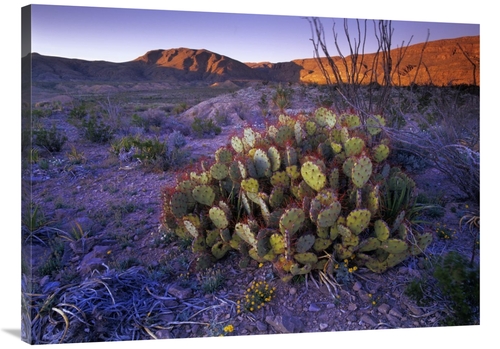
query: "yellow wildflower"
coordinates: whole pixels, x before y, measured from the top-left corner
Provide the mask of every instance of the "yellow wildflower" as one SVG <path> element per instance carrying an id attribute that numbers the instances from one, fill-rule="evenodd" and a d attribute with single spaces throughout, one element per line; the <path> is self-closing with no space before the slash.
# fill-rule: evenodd
<path id="1" fill-rule="evenodd" d="M 223 328 L 224 332 L 229 333 L 230 333 L 234 331 L 234 326 L 230 324 L 231 325 L 228 325 Z"/>

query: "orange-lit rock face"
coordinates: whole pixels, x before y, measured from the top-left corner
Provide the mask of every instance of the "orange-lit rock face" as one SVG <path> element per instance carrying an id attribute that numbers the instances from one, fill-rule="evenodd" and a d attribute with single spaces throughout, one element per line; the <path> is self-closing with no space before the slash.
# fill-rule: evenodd
<path id="1" fill-rule="evenodd" d="M 268 62 L 254 63 L 243 63 L 226 56 L 203 49 L 176 48 L 165 50 L 153 50 L 130 62 L 116 63 L 101 61 L 87 61 L 55 57 L 42 56 L 37 54 L 33 55 L 33 81 L 78 80 L 122 81 L 203 81 L 211 83 L 227 81 L 275 81 L 326 84 L 326 79 L 315 58 L 298 59 L 288 62 L 272 63 Z M 391 80 L 394 85 L 406 86 L 412 83 L 421 84 L 433 84 L 437 86 L 464 84 L 479 84 L 479 36 L 474 36 L 428 42 L 426 46 L 419 44 L 391 50 L 392 67 Z M 341 78 L 343 83 L 356 82 L 366 84 L 373 82 L 383 83 L 384 71 L 379 55 L 375 68 L 373 62 L 377 57 L 373 53 L 358 57 L 358 75 L 348 77 L 342 61 L 338 56 L 331 59 L 338 65 Z M 326 59 L 322 58 L 326 68 L 330 75 L 331 83 L 337 82 Z M 346 57 L 347 66 L 352 66 L 351 57 Z"/>

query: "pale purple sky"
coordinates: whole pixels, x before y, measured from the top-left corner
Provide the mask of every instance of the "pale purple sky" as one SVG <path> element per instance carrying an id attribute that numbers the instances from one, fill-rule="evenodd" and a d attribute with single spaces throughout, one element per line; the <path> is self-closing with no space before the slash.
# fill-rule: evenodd
<path id="1" fill-rule="evenodd" d="M 130 61 L 150 50 L 183 47 L 198 49 L 206 49 L 245 62 L 284 62 L 296 59 L 313 57 L 313 49 L 309 22 L 301 16 L 252 14 L 251 10 L 246 13 L 231 13 L 130 9 L 118 8 L 46 5 L 33 5 L 32 16 L 32 51 L 46 55 L 89 60 L 102 60 L 114 62 Z M 411 38 L 411 44 L 425 41 L 429 30 L 431 40 L 464 36 L 479 35 L 479 24 L 405 21 L 393 20 L 392 25 L 394 30 L 393 47 L 408 43 Z M 337 55 L 333 44 L 332 25 L 334 21 L 339 32 L 339 38 L 343 38 L 343 19 L 326 16 L 321 18 L 330 46 L 330 54 Z M 372 33 L 373 25 L 372 19 L 368 18 L 368 34 L 365 52 L 369 53 L 375 50 L 375 38 Z M 353 19 L 349 24 L 350 28 L 355 29 L 355 23 Z M 342 54 L 349 55 L 345 45 Z M 391 18 L 379 18 L 386 20 Z"/>

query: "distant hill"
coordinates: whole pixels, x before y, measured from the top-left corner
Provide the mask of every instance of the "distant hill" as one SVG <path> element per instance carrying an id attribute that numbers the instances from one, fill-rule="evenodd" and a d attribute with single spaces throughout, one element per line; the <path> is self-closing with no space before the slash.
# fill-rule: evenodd
<path id="1" fill-rule="evenodd" d="M 299 59 L 288 62 L 272 63 L 268 62 L 252 63 L 243 63 L 226 56 L 203 49 L 177 48 L 165 50 L 152 50 L 132 61 L 121 63 L 115 63 L 103 61 L 89 61 L 32 54 L 32 81 L 38 82 L 79 81 L 108 82 L 202 82 L 209 85 L 227 82 L 272 81 L 287 82 L 326 83 L 315 58 Z M 404 86 L 410 83 L 442 85 L 457 84 L 479 84 L 479 36 L 428 42 L 422 56 L 422 44 L 416 44 L 408 47 L 390 50 L 393 61 L 393 82 Z M 364 59 L 366 67 L 361 70 L 369 75 L 375 54 L 365 54 Z M 379 66 L 376 78 L 381 81 L 382 71 Z M 395 65 L 404 50 L 404 56 L 399 65 Z M 334 57 L 334 61 L 339 61 L 340 57 Z M 417 70 L 421 58 L 421 64 Z"/>

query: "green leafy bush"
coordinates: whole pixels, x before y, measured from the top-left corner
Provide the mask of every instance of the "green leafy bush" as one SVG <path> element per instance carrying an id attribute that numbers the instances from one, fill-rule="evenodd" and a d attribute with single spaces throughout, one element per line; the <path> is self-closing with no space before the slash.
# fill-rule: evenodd
<path id="1" fill-rule="evenodd" d="M 111 127 L 103 121 L 95 116 L 91 116 L 88 120 L 82 120 L 82 126 L 84 129 L 84 134 L 85 138 L 86 138 L 92 142 L 97 143 L 105 143 L 112 139 L 114 133 Z"/>
<path id="2" fill-rule="evenodd" d="M 433 303 L 440 304 L 447 316 L 441 320 L 441 325 L 452 326 L 479 324 L 479 302 L 480 298 L 479 285 L 480 278 L 479 273 L 479 266 L 469 260 L 463 255 L 455 251 L 452 251 L 443 256 L 432 258 L 432 263 L 428 264 L 429 268 L 425 270 L 422 277 L 412 280 L 407 286 L 405 292 L 410 298 L 416 301 L 418 306 L 431 306 Z"/>
<path id="3" fill-rule="evenodd" d="M 192 123 L 191 128 L 196 137 L 202 138 L 203 137 L 210 136 L 212 137 L 221 133 L 222 130 L 221 127 L 216 125 L 213 119 L 207 118 L 209 119 L 204 119 L 199 117 L 195 117 Z"/>
<path id="4" fill-rule="evenodd" d="M 116 141 L 112 142 L 110 151 L 117 156 L 123 161 L 129 161 L 133 159 L 139 159 L 144 165 L 164 171 L 182 165 L 188 157 L 189 153 L 181 149 L 186 143 L 185 137 L 178 131 L 171 133 L 166 141 L 162 141 L 156 137 L 132 136 L 126 136 Z"/>
<path id="5" fill-rule="evenodd" d="M 479 286 L 479 267 L 471 263 L 462 255 L 457 252 L 451 251 L 443 258 L 441 263 L 437 264 L 433 274 L 443 295 L 451 302 L 451 306 L 453 313 L 446 321 L 446 325 L 464 325 L 479 324 L 479 301 L 480 297 Z"/>
<path id="6" fill-rule="evenodd" d="M 86 103 L 82 102 L 80 104 L 71 109 L 69 116 L 74 119 L 78 120 L 82 120 L 86 117 L 88 112 Z"/>
<path id="7" fill-rule="evenodd" d="M 51 152 L 60 152 L 63 146 L 67 140 L 67 137 L 53 125 L 52 128 L 48 129 L 42 127 L 33 131 L 34 139 L 34 144 Z"/>

